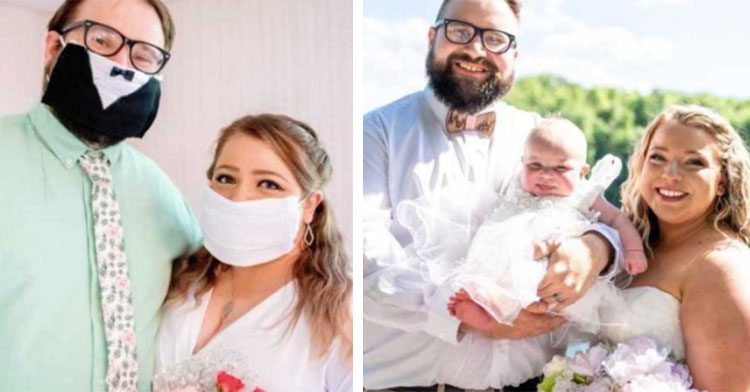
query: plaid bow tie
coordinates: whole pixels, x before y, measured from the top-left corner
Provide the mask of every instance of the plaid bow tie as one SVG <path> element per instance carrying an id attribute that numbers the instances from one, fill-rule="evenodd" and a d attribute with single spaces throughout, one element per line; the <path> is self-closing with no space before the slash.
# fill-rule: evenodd
<path id="1" fill-rule="evenodd" d="M 496 120 L 496 116 L 495 112 L 488 112 L 476 116 L 455 110 L 449 110 L 446 120 L 446 130 L 450 133 L 454 133 L 469 130 L 476 130 L 488 137 L 490 137 L 494 131 Z"/>

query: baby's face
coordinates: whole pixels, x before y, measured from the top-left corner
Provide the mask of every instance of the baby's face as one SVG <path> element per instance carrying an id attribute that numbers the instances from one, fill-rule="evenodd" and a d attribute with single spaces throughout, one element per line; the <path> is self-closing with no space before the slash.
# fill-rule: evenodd
<path id="1" fill-rule="evenodd" d="M 562 147 L 530 141 L 526 145 L 524 156 L 521 182 L 524 190 L 536 196 L 569 196 L 588 171 L 588 166 L 579 157 Z"/>

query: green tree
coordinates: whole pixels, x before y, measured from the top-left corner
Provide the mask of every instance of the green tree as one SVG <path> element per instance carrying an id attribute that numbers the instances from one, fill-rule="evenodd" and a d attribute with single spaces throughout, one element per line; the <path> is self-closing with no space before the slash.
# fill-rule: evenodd
<path id="1" fill-rule="evenodd" d="M 703 93 L 697 94 L 683 94 L 678 92 L 656 89 L 647 94 L 607 87 L 595 87 L 587 88 L 553 75 L 539 75 L 520 79 L 505 101 L 519 108 L 538 113 L 544 116 L 555 114 L 569 119 L 582 129 L 589 143 L 588 159 L 591 164 L 608 153 L 619 157 L 625 165 L 629 156 L 645 128 L 652 119 L 671 104 L 695 104 L 711 108 L 726 118 L 739 131 L 747 145 L 750 141 L 750 100 L 726 99 Z M 628 175 L 624 169 L 617 180 L 605 193 L 607 199 L 619 206 L 620 200 L 620 187 Z"/>

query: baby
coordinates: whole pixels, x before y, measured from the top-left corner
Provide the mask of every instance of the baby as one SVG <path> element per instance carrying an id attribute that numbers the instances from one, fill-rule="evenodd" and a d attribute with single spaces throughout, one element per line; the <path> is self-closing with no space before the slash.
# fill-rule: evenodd
<path id="1" fill-rule="evenodd" d="M 469 326 L 482 330 L 489 330 L 494 320 L 511 325 L 520 310 L 539 299 L 536 295 L 537 286 L 546 273 L 546 261 L 532 261 L 539 250 L 534 248 L 535 244 L 559 240 L 567 236 L 579 236 L 596 220 L 617 230 L 625 250 L 625 269 L 632 275 L 642 273 L 648 267 L 639 233 L 623 213 L 606 201 L 601 194 L 620 173 L 621 163 L 616 157 L 606 156 L 595 165 L 590 180 L 584 179 L 590 168 L 585 162 L 587 146 L 583 132 L 570 121 L 558 118 L 543 120 L 531 132 L 525 144 L 519 190 L 506 196 L 478 230 L 471 243 L 466 261 L 458 267 L 452 277 L 453 287 L 458 289 L 448 304 L 449 312 Z M 571 321 L 598 323 L 597 307 L 613 292 L 611 283 L 597 282 L 587 294 L 564 311 Z"/>

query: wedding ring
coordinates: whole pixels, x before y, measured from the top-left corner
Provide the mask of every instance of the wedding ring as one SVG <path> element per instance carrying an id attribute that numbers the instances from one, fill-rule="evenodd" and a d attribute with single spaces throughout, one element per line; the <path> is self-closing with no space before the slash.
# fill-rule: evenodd
<path id="1" fill-rule="evenodd" d="M 552 295 L 552 298 L 558 303 L 562 303 L 564 301 L 559 294 L 556 293 Z"/>

